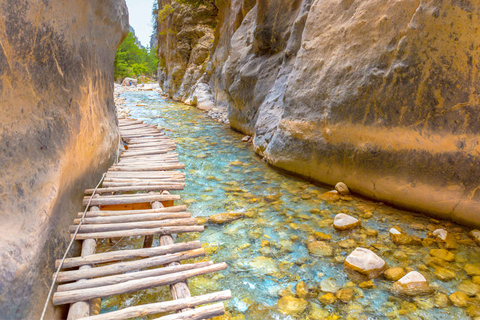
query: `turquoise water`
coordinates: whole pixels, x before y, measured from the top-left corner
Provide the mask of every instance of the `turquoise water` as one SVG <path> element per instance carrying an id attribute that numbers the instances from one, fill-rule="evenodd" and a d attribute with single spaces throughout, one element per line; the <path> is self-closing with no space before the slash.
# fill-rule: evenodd
<path id="1" fill-rule="evenodd" d="M 254 154 L 252 146 L 241 141 L 243 136 L 212 120 L 196 108 L 163 99 L 155 91 L 123 93 L 132 117 L 165 127 L 168 133 L 176 142 L 180 161 L 186 165 L 186 189 L 177 192 L 194 216 L 205 220 L 212 215 L 225 212 L 243 212 L 243 219 L 220 225 L 205 222 L 206 229 L 203 233 L 194 235 L 180 235 L 176 241 L 200 240 L 206 249 L 208 259 L 217 262 L 226 261 L 228 270 L 211 275 L 193 278 L 188 282 L 194 296 L 218 290 L 231 289 L 235 298 L 226 304 L 229 314 L 224 319 L 322 319 L 328 316 L 332 319 L 470 319 L 464 308 L 452 307 L 436 308 L 434 298 L 440 293 L 448 295 L 455 291 L 460 282 L 472 279 L 462 269 L 467 262 L 480 264 L 480 249 L 468 237 L 468 229 L 443 221 L 439 221 L 353 196 L 332 200 L 322 196 L 328 189 L 276 171 Z M 436 291 L 437 295 L 420 298 L 398 298 L 389 293 L 392 282 L 381 278 L 373 280 L 375 287 L 370 289 L 362 288 L 350 281 L 343 270 L 343 260 L 357 246 L 371 248 L 393 267 L 399 266 L 422 272 Z M 410 235 L 425 239 L 434 230 L 441 227 L 454 234 L 460 243 L 455 262 L 446 263 L 445 267 L 457 273 L 457 278 L 448 282 L 439 281 L 433 273 L 434 267 L 426 265 L 430 249 L 439 247 L 435 242 L 431 247 L 417 246 L 397 246 L 391 242 L 387 230 L 397 225 Z M 162 287 L 102 300 L 102 312 L 139 304 L 171 299 L 168 288 Z M 316 297 L 323 294 L 319 288 L 325 281 L 332 282 L 339 288 L 350 287 L 354 289 L 354 297 L 350 303 L 337 302 L 323 306 Z M 281 313 L 277 304 L 281 295 L 295 295 L 295 286 L 302 280 L 308 285 L 307 305 L 293 312 Z M 309 254 L 307 244 L 314 240 L 316 231 L 333 236 L 328 243 L 333 249 L 333 257 L 319 258 Z M 349 232 L 338 233 L 332 226 L 333 217 L 342 211 L 362 219 L 362 228 Z M 134 248 L 143 245 L 140 238 L 122 239 L 114 248 Z M 99 245 L 99 251 L 112 250 L 112 244 L 105 241 Z M 479 304 L 480 299 L 472 297 L 470 303 Z M 378 231 L 378 235 L 373 235 L 372 230 Z M 136 106 L 137 102 L 147 106 Z"/>

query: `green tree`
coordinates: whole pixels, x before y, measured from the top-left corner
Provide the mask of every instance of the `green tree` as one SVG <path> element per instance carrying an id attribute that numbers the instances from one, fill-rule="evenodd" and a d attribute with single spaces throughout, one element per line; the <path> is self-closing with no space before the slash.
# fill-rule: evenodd
<path id="1" fill-rule="evenodd" d="M 158 59 L 156 55 L 156 48 L 150 49 L 137 46 L 135 34 L 130 32 L 126 38 L 118 48 L 115 60 L 115 79 L 130 77 L 138 77 L 143 75 L 149 77 L 151 77 L 155 75 L 157 71 Z"/>

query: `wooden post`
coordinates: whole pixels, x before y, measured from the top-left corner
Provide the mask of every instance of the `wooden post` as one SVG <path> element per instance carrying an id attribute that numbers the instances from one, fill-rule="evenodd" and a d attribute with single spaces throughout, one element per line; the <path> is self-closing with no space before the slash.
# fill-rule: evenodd
<path id="1" fill-rule="evenodd" d="M 78 302 L 71 304 L 68 313 L 67 320 L 74 320 L 90 316 L 90 301 L 81 301 L 83 302 Z M 84 257 L 91 255 L 95 253 L 96 245 L 96 239 L 87 239 L 82 242 L 82 249 L 81 256 Z M 94 267 L 91 265 L 84 265 L 79 268 L 79 270 L 90 269 Z M 97 206 L 92 206 L 89 211 L 100 211 L 100 208 Z M 86 280 L 78 280 L 78 282 L 83 282 Z"/>

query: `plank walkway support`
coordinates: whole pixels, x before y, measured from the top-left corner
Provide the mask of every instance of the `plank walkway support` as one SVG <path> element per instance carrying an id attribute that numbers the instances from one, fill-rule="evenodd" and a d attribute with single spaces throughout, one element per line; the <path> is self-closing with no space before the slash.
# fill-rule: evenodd
<path id="1" fill-rule="evenodd" d="M 202 232 L 204 227 L 198 226 L 185 205 L 174 205 L 174 200 L 181 200 L 179 195 L 170 194 L 169 190 L 182 190 L 185 186 L 185 173 L 178 170 L 186 167 L 177 160 L 176 143 L 157 127 L 139 120 L 120 118 L 119 123 L 120 133 L 127 150 L 121 155 L 119 163 L 114 165 L 107 172 L 100 188 L 85 190 L 84 206 L 91 204 L 87 213 L 80 212 L 69 228 L 72 238 L 78 228 L 75 240 L 83 240 L 81 257 L 68 258 L 63 261 L 62 268 L 57 277 L 58 288 L 53 297 L 53 305 L 70 304 L 68 320 L 93 320 L 124 319 L 171 312 L 176 312 L 159 318 L 163 320 L 182 319 L 207 319 L 225 314 L 225 308 L 221 302 L 232 298 L 230 290 L 210 293 L 192 298 L 187 278 L 227 269 L 227 264 L 208 261 L 184 264 L 180 261 L 204 256 L 205 252 L 199 241 L 175 243 L 173 234 L 188 232 Z M 173 300 L 130 307 L 100 315 L 101 298 L 156 287 L 168 284 Z M 120 239 L 131 236 L 144 236 L 143 248 L 95 253 L 97 239 Z M 154 236 L 158 236 L 158 246 L 153 247 Z M 56 267 L 62 263 L 58 259 Z"/>

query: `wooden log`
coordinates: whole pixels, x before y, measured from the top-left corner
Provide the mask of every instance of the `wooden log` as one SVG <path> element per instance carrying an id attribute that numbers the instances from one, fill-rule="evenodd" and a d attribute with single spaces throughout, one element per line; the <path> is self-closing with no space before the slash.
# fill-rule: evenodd
<path id="1" fill-rule="evenodd" d="M 204 256 L 205 252 L 203 248 L 197 249 L 159 256 L 137 260 L 117 263 L 85 270 L 62 271 L 58 273 L 57 282 L 59 283 L 75 281 L 81 279 L 86 279 L 123 273 L 140 269 L 159 266 L 169 263 Z"/>
<path id="2" fill-rule="evenodd" d="M 155 128 L 147 127 L 136 127 L 138 128 L 134 128 L 120 129 L 120 134 L 122 135 L 126 134 L 130 134 L 155 133 L 160 133 L 161 131 Z"/>
<path id="3" fill-rule="evenodd" d="M 97 217 L 112 216 L 116 216 L 136 214 L 147 214 L 158 213 L 177 212 L 181 212 L 186 211 L 187 208 L 186 205 L 180 205 L 176 206 L 169 207 L 156 209 L 132 210 L 126 210 L 104 211 L 89 211 L 86 213 L 86 217 Z M 77 213 L 77 217 L 82 217 L 83 212 Z"/>
<path id="4" fill-rule="evenodd" d="M 143 148 L 148 147 L 156 147 L 166 145 L 171 145 L 175 146 L 177 144 L 174 142 L 163 142 L 159 143 L 151 143 L 137 144 L 129 145 L 129 150 L 134 150 Z"/>
<path id="5" fill-rule="evenodd" d="M 100 194 L 105 193 L 116 192 L 139 191 L 145 191 L 168 190 L 183 190 L 186 184 L 174 184 L 170 183 L 160 184 L 157 183 L 156 185 L 134 185 L 122 187 L 116 187 L 98 188 L 95 192 Z M 84 193 L 90 195 L 94 193 L 94 189 L 86 189 Z"/>
<path id="6" fill-rule="evenodd" d="M 232 295 L 230 290 L 222 291 L 198 296 L 182 299 L 142 305 L 130 307 L 123 309 L 106 313 L 99 315 L 81 319 L 79 320 L 122 320 L 156 314 L 174 311 L 185 308 L 192 308 L 204 304 L 228 300 L 232 299 Z"/>
<path id="7" fill-rule="evenodd" d="M 80 301 L 75 303 L 70 306 L 69 311 L 67 316 L 67 320 L 75 320 L 80 318 L 85 317 L 90 315 L 90 301 Z M 86 258 L 91 255 L 95 254 L 96 246 L 96 240 L 92 239 L 89 239 L 82 242 L 82 249 L 80 258 Z M 94 266 L 87 264 L 80 266 L 80 270 L 85 270 L 92 269 Z M 101 209 L 97 206 L 93 206 L 88 209 L 92 212 L 98 211 Z M 78 285 L 86 281 L 86 280 L 82 279 L 76 282 Z M 58 268 L 60 263 L 57 264 L 56 268 Z"/>
<path id="8" fill-rule="evenodd" d="M 96 254 L 92 253 L 87 256 L 84 256 L 65 259 L 62 268 L 72 268 L 87 265 L 91 265 L 108 262 L 139 258 L 144 258 L 192 250 L 201 248 L 201 244 L 200 241 L 192 241 L 188 242 L 178 243 L 167 246 L 161 246 L 144 249 L 134 249 L 100 253 Z M 60 264 L 61 260 L 56 260 L 55 265 L 57 269 Z"/>
<path id="9" fill-rule="evenodd" d="M 155 137 L 147 138 L 149 137 L 135 139 L 133 138 L 124 138 L 124 141 L 126 141 L 128 145 L 129 146 L 139 144 L 158 142 L 158 143 L 169 142 L 176 142 L 167 136 L 161 136 L 159 137 Z"/>
<path id="10" fill-rule="evenodd" d="M 158 172 L 160 171 L 140 172 L 136 171 L 128 172 L 127 171 L 121 172 L 111 171 L 106 174 L 108 178 L 113 177 L 119 177 L 117 176 L 125 177 L 130 176 L 134 178 L 137 177 L 145 177 L 154 179 L 169 177 L 169 178 L 174 177 L 185 177 L 186 175 L 184 172 L 178 171 Z"/>
<path id="11" fill-rule="evenodd" d="M 139 124 L 143 124 L 143 121 L 139 120 L 134 120 L 130 121 L 131 120 L 127 121 L 119 121 L 119 127 L 123 127 Z"/>
<path id="12" fill-rule="evenodd" d="M 167 227 L 178 226 L 192 226 L 196 224 L 196 218 L 182 218 L 180 219 L 171 219 L 156 221 L 125 222 L 120 223 L 100 224 L 88 225 L 90 224 L 82 224 L 79 229 L 78 233 L 97 233 L 115 231 L 125 230 L 140 229 L 150 229 Z M 69 231 L 72 235 L 74 233 L 78 226 L 79 225 L 71 225 L 69 227 Z"/>
<path id="13" fill-rule="evenodd" d="M 89 205 L 96 206 L 109 205 L 124 204 L 139 203 L 146 202 L 159 201 L 180 200 L 180 196 L 178 195 L 135 195 L 135 197 L 126 197 L 129 195 L 121 195 L 113 197 L 105 197 L 105 196 L 93 198 Z M 89 200 L 89 196 L 83 199 L 83 205 L 86 206 Z"/>
<path id="14" fill-rule="evenodd" d="M 157 150 L 159 151 L 147 151 L 132 153 L 125 154 L 124 152 L 121 156 L 122 157 L 132 157 L 146 155 L 150 155 L 165 154 L 173 149 L 164 149 L 163 151 Z"/>
<path id="15" fill-rule="evenodd" d="M 81 283 L 76 282 L 59 285 L 57 288 L 57 292 L 72 291 L 82 289 L 99 287 L 116 284 L 137 279 L 141 279 L 180 272 L 182 271 L 191 270 L 213 265 L 214 262 L 208 261 L 206 262 L 202 262 L 190 264 L 183 264 L 173 267 L 161 267 L 157 268 L 131 272 L 125 274 L 115 275 L 85 280 Z"/>
<path id="16" fill-rule="evenodd" d="M 97 239 L 109 238 L 138 236 L 147 235 L 153 235 L 174 234 L 192 232 L 200 232 L 204 231 L 204 226 L 173 226 L 171 227 L 166 227 L 150 229 L 135 229 L 129 230 L 115 231 L 92 233 L 78 233 L 74 240 L 83 240 L 92 238 Z"/>
<path id="17" fill-rule="evenodd" d="M 104 216 L 89 218 L 88 217 L 84 219 L 84 224 L 96 224 L 113 223 L 130 222 L 147 221 L 151 221 L 171 219 L 191 218 L 191 212 L 174 212 L 166 213 L 161 213 L 139 214 L 124 215 L 108 216 Z M 73 221 L 74 224 L 78 224 L 82 219 L 78 218 Z"/>
<path id="18" fill-rule="evenodd" d="M 153 319 L 156 320 L 196 320 L 209 319 L 215 317 L 224 315 L 225 311 L 223 303 L 218 303 L 214 304 L 205 306 L 179 313 L 169 315 Z"/>
<path id="19" fill-rule="evenodd" d="M 163 171 L 167 170 L 184 169 L 186 164 L 182 164 L 178 163 L 180 164 L 170 164 L 158 165 L 140 166 L 114 166 L 110 167 L 109 171 Z"/>
<path id="20" fill-rule="evenodd" d="M 107 188 L 116 187 L 124 187 L 133 186 L 131 187 L 140 186 L 155 186 L 162 187 L 164 188 L 160 188 L 157 190 L 179 190 L 184 189 L 179 186 L 184 186 L 184 183 L 185 179 L 165 179 L 165 181 L 151 180 L 152 182 L 148 181 L 128 182 L 105 182 L 103 183 L 103 187 L 109 187 Z M 170 184 L 178 186 L 178 189 L 176 189 L 164 187 L 167 183 Z M 142 190 L 138 190 L 136 191 L 140 191 Z"/>
<path id="21" fill-rule="evenodd" d="M 143 134 L 122 134 L 121 137 L 124 138 L 132 138 L 149 137 L 157 137 L 166 135 L 163 133 L 152 133 L 150 134 L 147 133 Z"/>
<path id="22" fill-rule="evenodd" d="M 213 264 L 214 265 L 196 269 L 178 272 L 177 273 L 129 281 L 118 284 L 92 288 L 69 291 L 61 292 L 56 292 L 53 296 L 53 304 L 58 305 L 105 297 L 118 294 L 123 294 L 165 285 L 168 285 L 179 281 L 183 281 L 187 278 L 210 273 L 226 269 L 226 263 Z"/>

